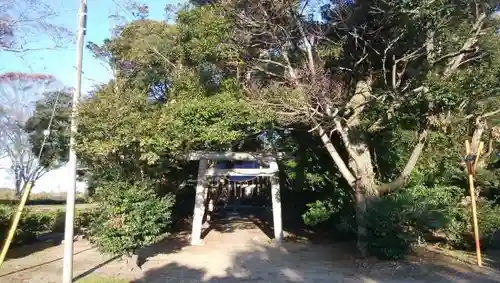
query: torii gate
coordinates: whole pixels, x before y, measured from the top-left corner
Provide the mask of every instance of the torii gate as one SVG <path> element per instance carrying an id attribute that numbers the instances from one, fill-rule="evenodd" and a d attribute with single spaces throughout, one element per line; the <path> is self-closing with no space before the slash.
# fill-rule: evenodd
<path id="1" fill-rule="evenodd" d="M 203 216 L 205 211 L 205 203 L 208 190 L 207 181 L 207 177 L 220 176 L 270 176 L 273 217 L 274 233 L 275 241 L 280 242 L 283 238 L 282 218 L 280 194 L 280 184 L 278 174 L 278 170 L 277 159 L 282 157 L 284 153 L 259 153 L 237 152 L 195 152 L 188 154 L 187 159 L 191 161 L 199 160 L 199 167 L 197 179 L 195 202 L 193 217 L 191 240 L 191 245 L 198 245 L 202 244 L 201 237 Z M 219 169 L 212 167 L 209 168 L 209 160 L 219 161 L 224 160 L 253 161 L 258 161 L 269 166 L 269 168 L 249 169 L 240 168 L 236 169 Z"/>

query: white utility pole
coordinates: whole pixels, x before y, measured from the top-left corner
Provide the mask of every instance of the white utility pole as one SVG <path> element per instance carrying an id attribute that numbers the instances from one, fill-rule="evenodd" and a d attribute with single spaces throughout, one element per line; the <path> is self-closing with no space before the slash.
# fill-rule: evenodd
<path id="1" fill-rule="evenodd" d="M 81 93 L 82 69 L 82 62 L 84 42 L 84 38 L 86 27 L 87 5 L 86 0 L 80 0 L 78 19 L 77 43 L 76 66 L 76 83 L 75 90 L 73 94 L 71 124 L 70 150 L 69 155 L 69 163 L 70 186 L 67 192 L 67 198 L 65 218 L 64 252 L 62 283 L 69 283 L 73 282 L 73 249 L 74 227 L 75 202 L 76 188 L 76 179 L 77 159 L 74 147 L 75 145 L 75 136 L 77 132 L 77 122 L 78 108 L 77 108 Z"/>

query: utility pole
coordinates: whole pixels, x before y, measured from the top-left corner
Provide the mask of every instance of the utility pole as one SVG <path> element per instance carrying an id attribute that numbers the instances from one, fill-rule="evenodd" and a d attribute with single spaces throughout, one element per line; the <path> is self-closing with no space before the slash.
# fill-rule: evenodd
<path id="1" fill-rule="evenodd" d="M 75 151 L 75 136 L 77 132 L 77 126 L 78 104 L 81 93 L 83 48 L 84 46 L 84 37 L 86 29 L 87 4 L 86 0 L 80 0 L 78 19 L 77 43 L 76 66 L 76 84 L 72 102 L 71 129 L 69 160 L 70 186 L 67 192 L 67 197 L 65 219 L 64 252 L 62 283 L 69 283 L 73 282 L 73 249 L 74 227 L 75 202 L 76 188 L 76 181 L 77 159 Z"/>

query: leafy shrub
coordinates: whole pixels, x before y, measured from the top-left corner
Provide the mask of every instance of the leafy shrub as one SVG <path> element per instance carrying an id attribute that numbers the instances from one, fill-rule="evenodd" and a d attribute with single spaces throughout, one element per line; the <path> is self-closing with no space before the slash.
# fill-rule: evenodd
<path id="1" fill-rule="evenodd" d="M 371 253 L 382 258 L 396 259 L 406 255 L 418 239 L 430 234 L 440 234 L 444 236 L 444 243 L 455 248 L 472 248 L 474 244 L 471 209 L 469 204 L 463 202 L 464 190 L 456 187 L 442 186 L 428 187 L 420 185 L 409 188 L 401 192 L 392 194 L 382 198 L 371 205 L 365 216 L 368 235 L 368 247 Z M 493 202 L 482 200 L 477 203 L 479 226 L 483 249 L 491 246 L 494 233 L 500 229 L 500 207 Z"/>
<path id="2" fill-rule="evenodd" d="M 17 228 L 16 234 L 14 240 L 16 244 L 29 243 L 34 241 L 41 235 L 45 233 L 51 232 L 55 222 L 56 218 L 56 212 L 52 211 L 43 212 L 35 211 L 27 209 L 21 219 Z"/>
<path id="3" fill-rule="evenodd" d="M 10 223 L 10 221 L 13 211 L 12 207 L 9 205 L 0 205 L 0 240 L 3 243 L 8 231 Z"/>
<path id="4" fill-rule="evenodd" d="M 17 228 L 13 243 L 15 245 L 25 244 L 33 242 L 42 234 L 53 232 L 64 232 L 64 227 L 65 215 L 63 210 L 42 210 L 32 209 L 28 207 L 24 210 Z M 0 241 L 4 241 L 10 227 L 12 218 L 18 206 L 10 205 L 0 205 Z M 75 227 L 76 233 L 81 233 L 85 228 L 89 226 L 94 212 L 90 210 L 77 210 L 75 217 Z"/>
<path id="5" fill-rule="evenodd" d="M 472 213 L 470 205 L 458 204 L 459 208 L 459 212 L 447 228 L 443 230 L 446 238 L 447 244 L 454 248 L 466 249 L 470 249 L 474 247 L 473 229 L 472 222 Z M 477 202 L 477 208 L 479 229 L 482 248 L 489 248 L 494 241 L 491 241 L 493 236 L 500 228 L 500 207 L 493 202 L 482 200 Z"/>
<path id="6" fill-rule="evenodd" d="M 56 213 L 53 211 L 34 211 L 28 208 L 26 208 L 22 215 L 14 236 L 13 244 L 22 244 L 34 241 L 39 236 L 44 233 L 50 232 L 56 220 Z M 4 205 L 0 205 L 0 240 L 4 241 L 10 227 L 12 217 L 16 210 L 16 206 Z"/>
<path id="7" fill-rule="evenodd" d="M 103 184 L 97 188 L 102 203 L 97 209 L 95 217 L 90 229 L 90 239 L 102 252 L 119 255 L 133 255 L 137 249 L 156 242 L 164 231 L 167 226 L 171 221 L 171 211 L 174 204 L 174 198 L 171 194 L 164 197 L 158 197 L 148 184 L 137 183 L 133 184 L 122 182 L 109 182 Z"/>
<path id="8" fill-rule="evenodd" d="M 416 186 L 407 189 L 401 192 L 391 194 L 380 199 L 373 203 L 369 208 L 365 216 L 365 223 L 367 230 L 367 240 L 369 252 L 378 257 L 386 259 L 397 259 L 402 257 L 408 253 L 413 245 L 417 243 L 419 238 L 427 233 L 441 229 L 446 229 L 460 211 L 460 209 L 457 205 L 460 199 L 460 188 L 439 186 L 431 188 L 423 186 Z"/>
<path id="9" fill-rule="evenodd" d="M 478 204 L 478 219 L 481 238 L 483 239 L 483 246 L 487 248 L 487 244 L 492 236 L 500 229 L 500 207 L 492 202 L 488 201 L 483 201 Z"/>
<path id="10" fill-rule="evenodd" d="M 307 210 L 302 216 L 303 220 L 305 224 L 313 226 L 326 221 L 330 219 L 334 214 L 339 212 L 341 208 L 339 203 L 335 203 L 331 200 L 318 200 L 314 202 L 307 204 Z"/>
<path id="11" fill-rule="evenodd" d="M 92 223 L 97 216 L 99 212 L 97 209 L 93 209 L 89 210 L 84 210 L 76 211 L 75 220 L 75 225 L 76 233 L 82 234 L 87 236 L 88 229 L 89 229 Z"/>

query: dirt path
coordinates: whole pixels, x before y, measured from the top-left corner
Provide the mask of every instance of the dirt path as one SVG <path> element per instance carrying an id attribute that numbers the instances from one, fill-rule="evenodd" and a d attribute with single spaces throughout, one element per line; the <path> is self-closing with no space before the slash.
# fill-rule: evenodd
<path id="1" fill-rule="evenodd" d="M 364 282 L 369 283 L 384 282 L 476 282 L 480 283 L 493 282 L 500 282 L 500 272 L 487 268 L 480 271 L 441 254 L 427 252 L 424 256 L 403 262 L 382 262 L 374 260 L 358 260 L 352 257 L 350 247 L 343 245 L 315 245 L 303 243 L 285 243 L 281 246 L 274 245 L 265 234 L 250 221 L 233 219 L 229 224 L 220 224 L 205 237 L 203 246 L 187 246 L 188 233 L 181 233 L 163 242 L 141 251 L 140 256 L 146 259 L 142 266 L 144 272 L 137 274 L 126 270 L 121 262 L 101 255 L 85 241 L 76 241 L 74 262 L 76 278 L 80 279 L 94 273 L 103 276 L 125 278 L 133 282 L 227 282 L 330 282 Z M 19 250 L 12 252 L 21 256 L 8 260 L 0 270 L 0 282 L 60 282 L 62 246 L 55 246 L 23 256 L 27 251 Z"/>

